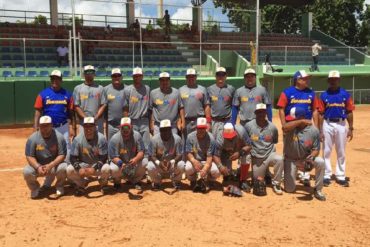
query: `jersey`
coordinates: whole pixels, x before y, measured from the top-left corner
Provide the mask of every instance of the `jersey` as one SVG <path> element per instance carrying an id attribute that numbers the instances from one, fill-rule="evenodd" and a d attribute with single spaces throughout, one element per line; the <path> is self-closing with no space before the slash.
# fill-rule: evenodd
<path id="1" fill-rule="evenodd" d="M 42 115 L 46 115 L 51 117 L 54 126 L 58 126 L 63 124 L 67 122 L 69 115 L 70 111 L 73 111 L 74 107 L 73 99 L 71 94 L 66 90 L 62 88 L 58 91 L 53 90 L 53 88 L 49 87 L 40 92 L 40 94 L 36 98 L 34 106 L 35 109 L 42 110 Z"/>
<path id="2" fill-rule="evenodd" d="M 275 146 L 278 142 L 278 131 L 276 127 L 272 122 L 268 121 L 268 125 L 262 128 L 257 124 L 256 120 L 251 120 L 253 121 L 248 122 L 245 126 L 246 131 L 250 137 L 251 141 L 252 150 L 251 151 L 251 155 L 256 158 L 263 159 L 268 158 L 271 153 L 275 152 Z"/>
<path id="3" fill-rule="evenodd" d="M 180 137 L 178 135 L 174 134 L 172 136 L 168 141 L 163 141 L 160 135 L 161 134 L 156 134 L 151 140 L 151 141 L 148 148 L 148 155 L 150 156 L 154 156 L 158 159 L 161 160 L 165 159 L 168 161 L 174 159 L 178 155 L 182 153 L 182 141 Z"/>
<path id="4" fill-rule="evenodd" d="M 277 106 L 281 108 L 284 108 L 286 118 L 287 117 L 291 114 L 290 113 L 291 108 L 296 107 L 300 107 L 305 109 L 306 113 L 305 119 L 312 119 L 313 113 L 313 111 L 317 109 L 318 105 L 316 96 L 314 91 L 308 88 L 301 90 L 297 89 L 295 86 L 291 86 L 283 91 L 280 96 Z"/>
<path id="5" fill-rule="evenodd" d="M 325 119 L 329 119 L 338 118 L 346 119 L 347 117 L 347 112 L 353 111 L 355 108 L 353 101 L 350 94 L 344 89 L 342 88 L 337 89 L 339 90 L 333 91 L 329 90 L 329 89 L 321 94 L 319 102 L 319 112 L 323 114 Z"/>
<path id="6" fill-rule="evenodd" d="M 122 83 L 122 86 L 118 89 L 114 88 L 112 84 L 106 85 L 103 90 L 105 100 L 106 98 L 107 106 L 107 115 L 108 121 L 114 121 L 118 126 L 120 122 L 120 121 L 123 116 L 123 109 L 125 100 L 124 95 L 124 87 L 125 87 Z"/>
<path id="7" fill-rule="evenodd" d="M 171 88 L 171 92 L 168 94 L 163 93 L 159 88 L 153 90 L 150 94 L 150 102 L 149 106 L 153 113 L 153 117 L 156 123 L 160 123 L 160 120 L 169 119 L 173 125 L 178 119 L 179 115 L 179 111 L 182 106 L 181 101 L 178 90 L 174 88 Z"/>
<path id="8" fill-rule="evenodd" d="M 139 88 L 137 88 L 133 85 L 128 85 L 130 86 L 125 87 L 124 91 L 125 107 L 128 107 L 129 111 L 129 115 L 131 119 L 133 119 L 148 118 L 149 114 L 148 113 L 150 94 L 150 90 L 149 86 L 145 85 L 142 84 Z"/>
<path id="9" fill-rule="evenodd" d="M 233 100 L 233 105 L 238 106 L 240 110 L 239 114 L 241 122 L 242 121 L 250 121 L 255 118 L 255 113 L 256 105 L 260 103 L 265 103 L 263 104 L 270 105 L 271 103 L 270 96 L 269 96 L 265 87 L 261 86 L 256 86 L 252 88 L 249 88 L 245 86 L 243 86 L 236 90 Z"/>
<path id="10" fill-rule="evenodd" d="M 87 140 L 83 131 L 73 140 L 72 145 L 71 152 L 70 156 L 76 156 L 78 160 L 78 161 L 86 163 L 90 165 L 92 165 L 98 162 L 99 160 L 99 156 L 104 156 L 108 154 L 108 148 L 107 141 L 103 134 L 97 132 L 94 139 L 90 141 Z"/>
<path id="11" fill-rule="evenodd" d="M 230 118 L 231 116 L 232 101 L 234 96 L 235 90 L 233 86 L 226 84 L 221 88 L 215 84 L 208 87 L 207 90 L 208 95 L 211 109 L 211 116 L 215 118 Z"/>
<path id="12" fill-rule="evenodd" d="M 76 106 L 80 107 L 83 112 L 84 112 L 86 116 L 90 117 L 94 117 L 97 113 L 101 105 L 107 104 L 105 96 L 103 92 L 103 88 L 101 85 L 93 84 L 89 86 L 84 83 L 81 84 L 76 86 L 73 93 L 73 97 L 75 105 Z"/>
<path id="13" fill-rule="evenodd" d="M 239 125 L 235 125 L 235 130 L 237 134 L 237 138 L 233 138 L 232 140 L 225 139 L 223 136 L 223 132 L 221 131 L 220 130 L 218 137 L 217 135 L 216 142 L 215 155 L 220 157 L 222 154 L 226 154 L 228 156 L 232 155 L 233 153 L 241 150 L 244 146 L 249 145 L 250 145 L 251 142 L 249 137 L 243 126 Z"/>
<path id="14" fill-rule="evenodd" d="M 110 159 L 117 158 L 117 157 L 121 159 L 126 164 L 140 152 L 144 152 L 144 144 L 141 136 L 139 132 L 133 130 L 132 134 L 128 140 L 124 140 L 122 137 L 121 132 L 119 132 L 114 135 L 113 136 L 109 142 L 108 147 L 108 151 Z"/>
<path id="15" fill-rule="evenodd" d="M 184 105 L 185 118 L 195 118 L 203 116 L 205 116 L 205 112 L 204 110 L 205 106 L 210 103 L 209 102 L 208 97 L 206 89 L 202 86 L 198 85 L 194 88 L 191 88 L 186 85 L 183 85 L 179 90 L 180 95 L 182 103 L 183 107 Z"/>
<path id="16" fill-rule="evenodd" d="M 192 153 L 197 160 L 200 161 L 206 161 L 207 157 L 213 156 L 215 152 L 216 144 L 216 143 L 212 134 L 208 132 L 207 133 L 203 139 L 198 139 L 196 134 L 196 130 L 188 135 L 186 142 L 185 152 L 188 153 Z"/>
<path id="17" fill-rule="evenodd" d="M 303 160 L 309 155 L 310 155 L 313 150 L 320 150 L 320 142 L 319 131 L 315 126 L 310 125 L 301 130 L 295 129 L 289 132 L 284 134 L 284 146 L 283 150 L 284 156 L 287 160 Z"/>
<path id="18" fill-rule="evenodd" d="M 44 139 L 39 131 L 34 132 L 28 139 L 26 143 L 25 154 L 26 156 L 30 156 L 35 158 L 37 162 L 41 165 L 45 165 L 55 160 L 57 156 L 62 155 L 66 155 L 67 151 L 66 142 L 62 134 L 52 129 L 52 133 L 50 138 Z"/>

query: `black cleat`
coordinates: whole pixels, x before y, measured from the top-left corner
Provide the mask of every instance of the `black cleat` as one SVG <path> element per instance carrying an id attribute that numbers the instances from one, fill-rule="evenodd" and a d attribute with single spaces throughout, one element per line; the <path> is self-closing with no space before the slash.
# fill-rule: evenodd
<path id="1" fill-rule="evenodd" d="M 239 188 L 244 191 L 244 192 L 249 193 L 251 192 L 251 188 L 247 181 L 240 181 L 239 184 Z"/>
<path id="2" fill-rule="evenodd" d="M 114 186 L 114 189 L 118 191 L 121 187 L 121 184 L 119 183 L 114 183 L 113 188 Z"/>
<path id="3" fill-rule="evenodd" d="M 346 180 L 337 180 L 336 182 L 343 187 L 349 187 L 349 182 Z"/>
<path id="4" fill-rule="evenodd" d="M 315 188 L 314 193 L 314 197 L 319 200 L 322 201 L 326 201 L 326 197 L 322 192 L 321 190 L 316 190 Z"/>
<path id="5" fill-rule="evenodd" d="M 325 179 L 323 180 L 323 184 L 325 187 L 329 187 L 330 183 L 331 185 L 331 180 L 329 179 Z"/>

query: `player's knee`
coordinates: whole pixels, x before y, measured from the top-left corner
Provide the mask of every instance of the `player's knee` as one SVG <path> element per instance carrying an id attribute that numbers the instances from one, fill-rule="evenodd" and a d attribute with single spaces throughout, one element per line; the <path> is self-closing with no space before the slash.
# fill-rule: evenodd
<path id="1" fill-rule="evenodd" d="M 194 174 L 195 171 L 191 162 L 189 161 L 188 160 L 185 164 L 185 172 L 187 175 L 191 175 Z"/>
<path id="2" fill-rule="evenodd" d="M 72 165 L 68 165 L 66 169 L 67 176 L 69 177 L 74 174 L 76 173 L 75 169 Z"/>
<path id="3" fill-rule="evenodd" d="M 185 170 L 185 162 L 183 161 L 179 161 L 177 164 L 177 170 L 181 172 L 184 172 Z"/>
<path id="4" fill-rule="evenodd" d="M 104 164 L 101 169 L 101 173 L 103 174 L 107 174 L 108 173 L 109 174 L 111 170 L 110 171 L 110 166 L 108 164 Z"/>
<path id="5" fill-rule="evenodd" d="M 37 175 L 37 173 L 35 169 L 29 165 L 28 164 L 25 168 L 24 166 L 23 173 L 24 179 L 28 180 L 27 179 L 35 178 Z"/>
<path id="6" fill-rule="evenodd" d="M 157 170 L 157 168 L 153 162 L 151 161 L 149 161 L 147 165 L 147 168 L 148 172 L 153 172 Z"/>

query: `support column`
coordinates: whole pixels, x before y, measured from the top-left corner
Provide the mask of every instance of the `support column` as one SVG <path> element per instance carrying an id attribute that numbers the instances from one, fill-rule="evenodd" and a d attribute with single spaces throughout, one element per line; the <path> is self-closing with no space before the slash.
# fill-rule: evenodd
<path id="1" fill-rule="evenodd" d="M 200 30 L 202 30 L 202 8 L 193 6 L 192 9 L 193 20 L 192 21 L 192 25 L 196 27 L 197 33 Z"/>
<path id="2" fill-rule="evenodd" d="M 256 33 L 256 23 L 257 13 L 255 12 L 251 12 L 250 17 L 249 27 L 249 31 L 252 33 Z M 259 17 L 259 30 L 258 30 L 261 35 L 261 12 L 260 10 Z"/>
<path id="3" fill-rule="evenodd" d="M 301 26 L 302 34 L 303 36 L 308 37 L 310 38 L 310 34 L 312 30 L 312 12 L 308 12 L 308 13 L 303 14 L 302 19 L 302 28 Z"/>
<path id="4" fill-rule="evenodd" d="M 135 21 L 135 5 L 134 0 L 128 0 L 126 4 L 126 18 L 127 28 L 131 26 L 130 25 L 134 23 Z"/>
<path id="5" fill-rule="evenodd" d="M 50 11 L 51 25 L 56 26 L 58 26 L 58 0 L 49 0 Z"/>

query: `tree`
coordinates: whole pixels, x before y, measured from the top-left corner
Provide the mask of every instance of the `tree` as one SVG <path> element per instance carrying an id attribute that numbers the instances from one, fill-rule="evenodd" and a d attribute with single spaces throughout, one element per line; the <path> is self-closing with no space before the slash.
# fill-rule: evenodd
<path id="1" fill-rule="evenodd" d="M 83 19 L 78 17 L 79 16 L 75 16 L 75 23 L 76 27 L 82 26 L 83 24 Z M 68 25 L 72 26 L 73 25 L 72 21 L 73 23 L 73 19 L 71 16 L 68 21 Z"/>
<path id="2" fill-rule="evenodd" d="M 35 17 L 33 23 L 34 24 L 41 25 L 45 25 L 47 24 L 47 20 L 46 16 L 40 15 L 36 16 Z"/>

